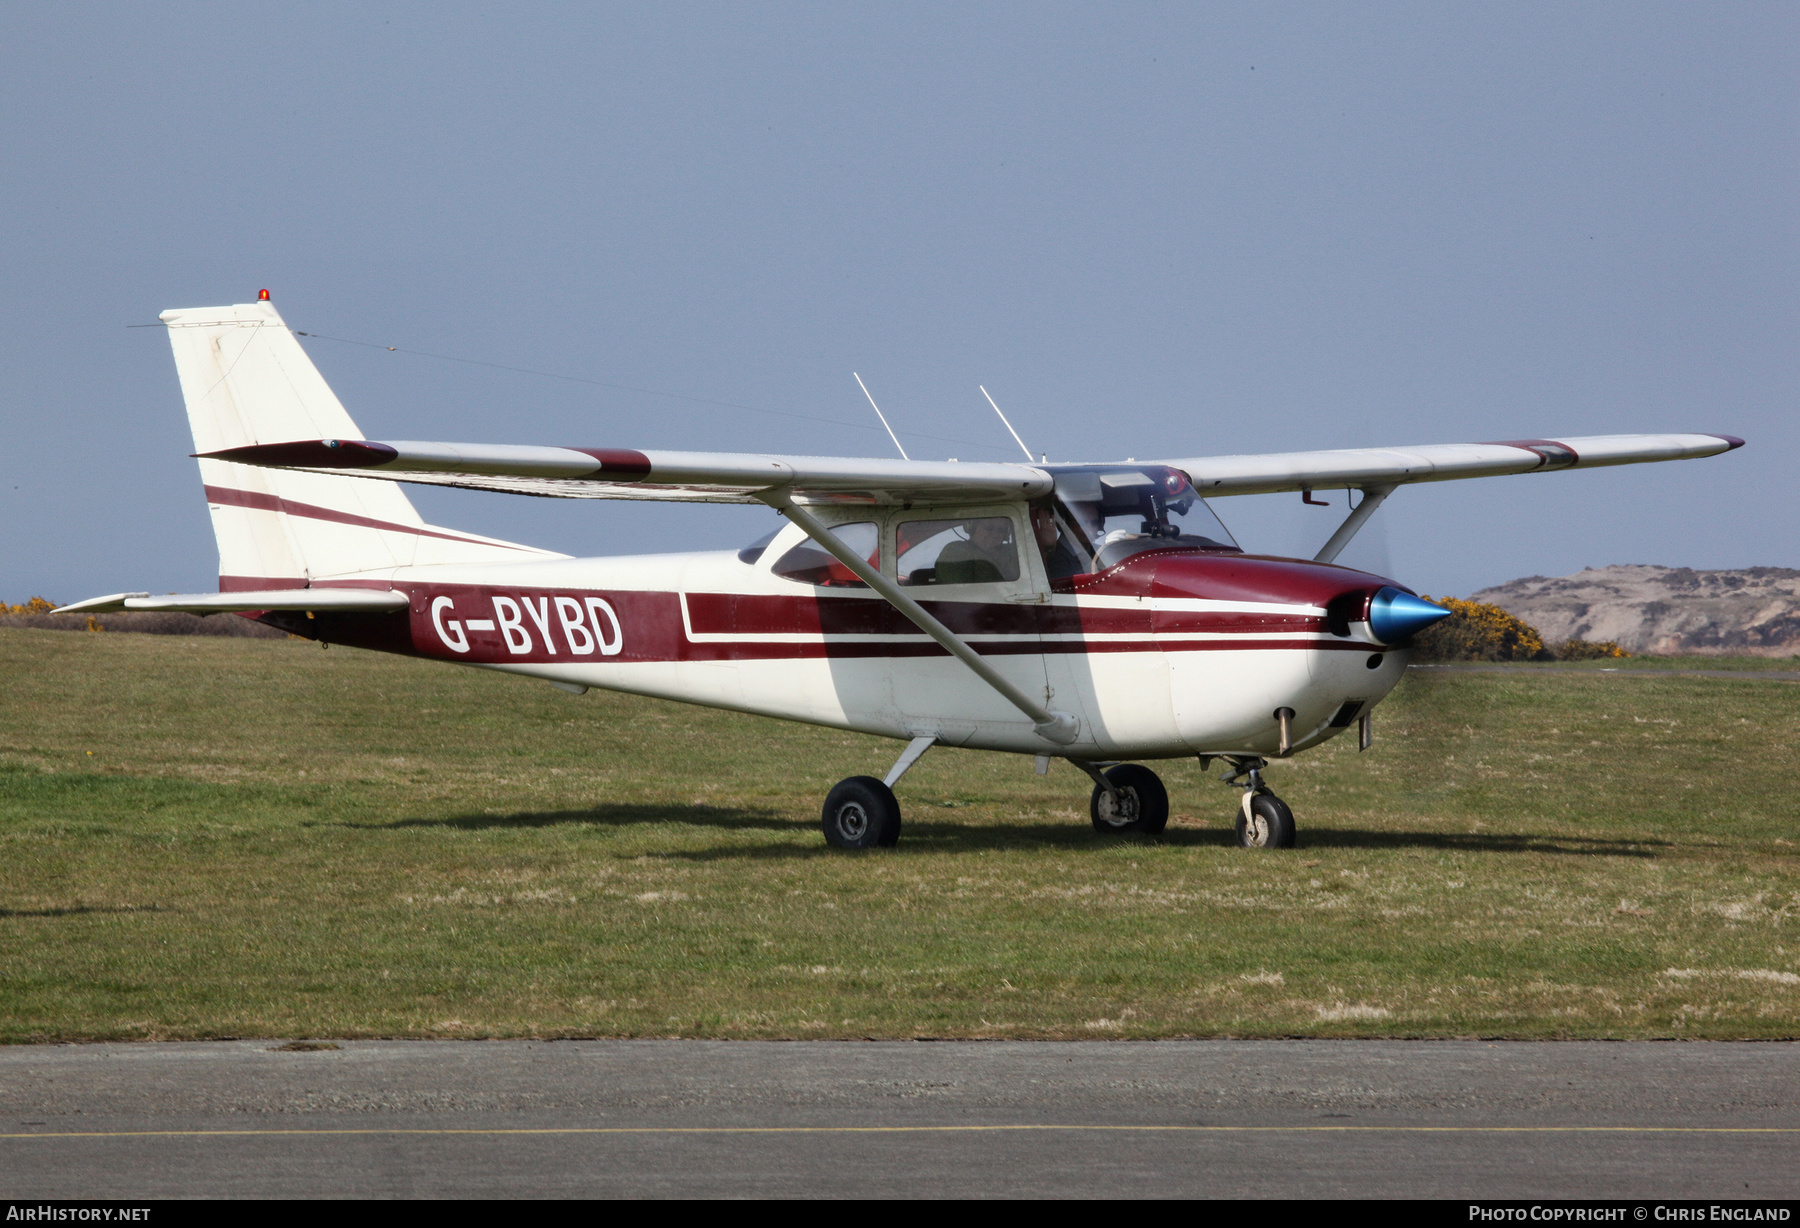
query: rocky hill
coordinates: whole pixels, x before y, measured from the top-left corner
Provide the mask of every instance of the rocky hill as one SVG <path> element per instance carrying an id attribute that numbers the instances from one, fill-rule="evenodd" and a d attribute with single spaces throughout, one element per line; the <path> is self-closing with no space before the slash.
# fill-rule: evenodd
<path id="1" fill-rule="evenodd" d="M 1559 578 L 1529 577 L 1474 593 L 1473 600 L 1494 604 L 1538 628 L 1547 644 L 1574 639 L 1615 641 L 1632 653 L 1717 655 L 1740 654 L 1779 657 L 1800 655 L 1800 570 L 1766 567 L 1731 570 L 1702 570 L 1645 565 L 1614 565 Z"/>

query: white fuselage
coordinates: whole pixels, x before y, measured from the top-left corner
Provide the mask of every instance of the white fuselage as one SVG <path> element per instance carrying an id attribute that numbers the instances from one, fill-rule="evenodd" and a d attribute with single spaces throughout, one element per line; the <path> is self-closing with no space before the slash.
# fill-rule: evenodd
<path id="1" fill-rule="evenodd" d="M 1402 674 L 1405 656 L 1357 633 L 1335 634 L 1325 626 L 1324 592 L 1386 582 L 1347 569 L 1238 555 L 1135 558 L 1103 575 L 1052 585 L 1033 556 L 1016 580 L 915 590 L 922 603 L 1022 690 L 1079 719 L 1076 741 L 1051 745 L 1019 710 L 866 587 L 803 584 L 774 573 L 771 565 L 805 536 L 791 525 L 752 563 L 726 552 L 411 567 L 314 583 L 392 586 L 411 596 L 406 635 L 372 642 L 349 621 L 321 615 L 319 636 L 541 678 L 570 687 L 597 687 L 900 738 L 933 735 L 946 744 L 1084 759 L 1151 759 L 1215 753 L 1271 756 L 1279 752 L 1278 708 L 1291 708 L 1292 748 L 1303 749 L 1338 733 L 1392 689 Z M 892 558 L 893 510 L 837 509 L 836 520 L 879 521 L 885 534 L 881 558 Z"/>

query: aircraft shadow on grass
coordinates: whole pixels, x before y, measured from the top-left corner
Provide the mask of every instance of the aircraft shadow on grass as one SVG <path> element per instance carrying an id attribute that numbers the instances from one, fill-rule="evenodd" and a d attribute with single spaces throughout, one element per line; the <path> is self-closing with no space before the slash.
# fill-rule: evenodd
<path id="1" fill-rule="evenodd" d="M 566 826 L 625 827 L 646 824 L 675 824 L 732 831 L 778 833 L 784 837 L 817 829 L 817 820 L 791 818 L 777 811 L 701 804 L 615 803 L 581 809 L 403 819 L 381 824 L 353 824 L 388 829 L 425 828 L 496 830 Z M 967 824 L 933 816 L 906 819 L 904 848 L 927 852 L 974 852 L 1033 847 L 1088 849 L 1114 846 L 1123 840 L 1186 847 L 1233 847 L 1236 838 L 1230 828 L 1170 828 L 1157 837 L 1102 835 L 1076 822 L 1018 825 Z M 1629 840 L 1532 833 L 1457 833 L 1438 831 L 1387 831 L 1317 827 L 1301 831 L 1301 849 L 1414 849 L 1515 854 L 1526 853 L 1653 858 L 1673 843 L 1665 840 Z M 816 847 L 797 847 L 785 838 L 778 843 L 670 851 L 648 855 L 699 861 L 760 858 L 789 859 L 844 855 L 821 843 Z"/>
<path id="2" fill-rule="evenodd" d="M 644 824 L 670 823 L 735 830 L 786 831 L 800 825 L 774 811 L 700 804 L 644 803 L 609 803 L 575 810 L 517 812 L 506 814 L 470 814 L 431 818 L 411 818 L 376 824 L 358 823 L 348 825 L 386 829 L 439 828 L 466 830 L 491 830 L 571 826 L 623 827 Z"/>
<path id="3" fill-rule="evenodd" d="M 119 905 L 115 906 L 78 906 L 25 909 L 0 908 L 0 919 L 17 918 L 60 918 L 90 915 L 119 914 L 165 911 L 156 905 L 145 906 Z"/>
<path id="4" fill-rule="evenodd" d="M 1673 847 L 1672 841 L 1639 839 L 1630 840 L 1523 832 L 1511 833 L 1458 833 L 1438 831 L 1379 831 L 1321 827 L 1305 829 L 1300 833 L 1300 847 L 1313 849 L 1340 848 L 1392 849 L 1411 848 L 1494 853 L 1543 853 L 1582 856 L 1658 857 L 1659 850 Z"/>

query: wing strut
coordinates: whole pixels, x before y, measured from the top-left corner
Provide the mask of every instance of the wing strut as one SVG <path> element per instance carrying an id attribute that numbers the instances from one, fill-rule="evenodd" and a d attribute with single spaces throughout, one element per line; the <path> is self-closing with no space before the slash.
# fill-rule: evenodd
<path id="1" fill-rule="evenodd" d="M 1334 534 L 1315 556 L 1314 562 L 1331 563 L 1395 488 L 1394 486 L 1370 486 L 1363 489 L 1364 498 L 1349 514 Z"/>
<path id="2" fill-rule="evenodd" d="M 834 535 L 804 508 L 792 501 L 785 490 L 772 490 L 756 495 L 800 527 L 812 540 L 840 562 L 1031 720 L 1040 736 L 1059 745 L 1068 745 L 1078 736 L 1078 723 L 1072 715 L 1047 708 L 1033 699 L 995 669 L 973 649 Z"/>

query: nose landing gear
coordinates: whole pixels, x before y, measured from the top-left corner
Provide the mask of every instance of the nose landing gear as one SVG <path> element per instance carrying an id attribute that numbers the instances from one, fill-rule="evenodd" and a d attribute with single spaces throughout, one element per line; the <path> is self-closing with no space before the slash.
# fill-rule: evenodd
<path id="1" fill-rule="evenodd" d="M 1254 757 L 1224 757 L 1235 770 L 1224 782 L 1244 790 L 1236 823 L 1236 836 L 1241 848 L 1291 848 L 1295 846 L 1297 832 L 1293 813 L 1286 803 L 1266 788 L 1261 774 L 1267 760 Z"/>

